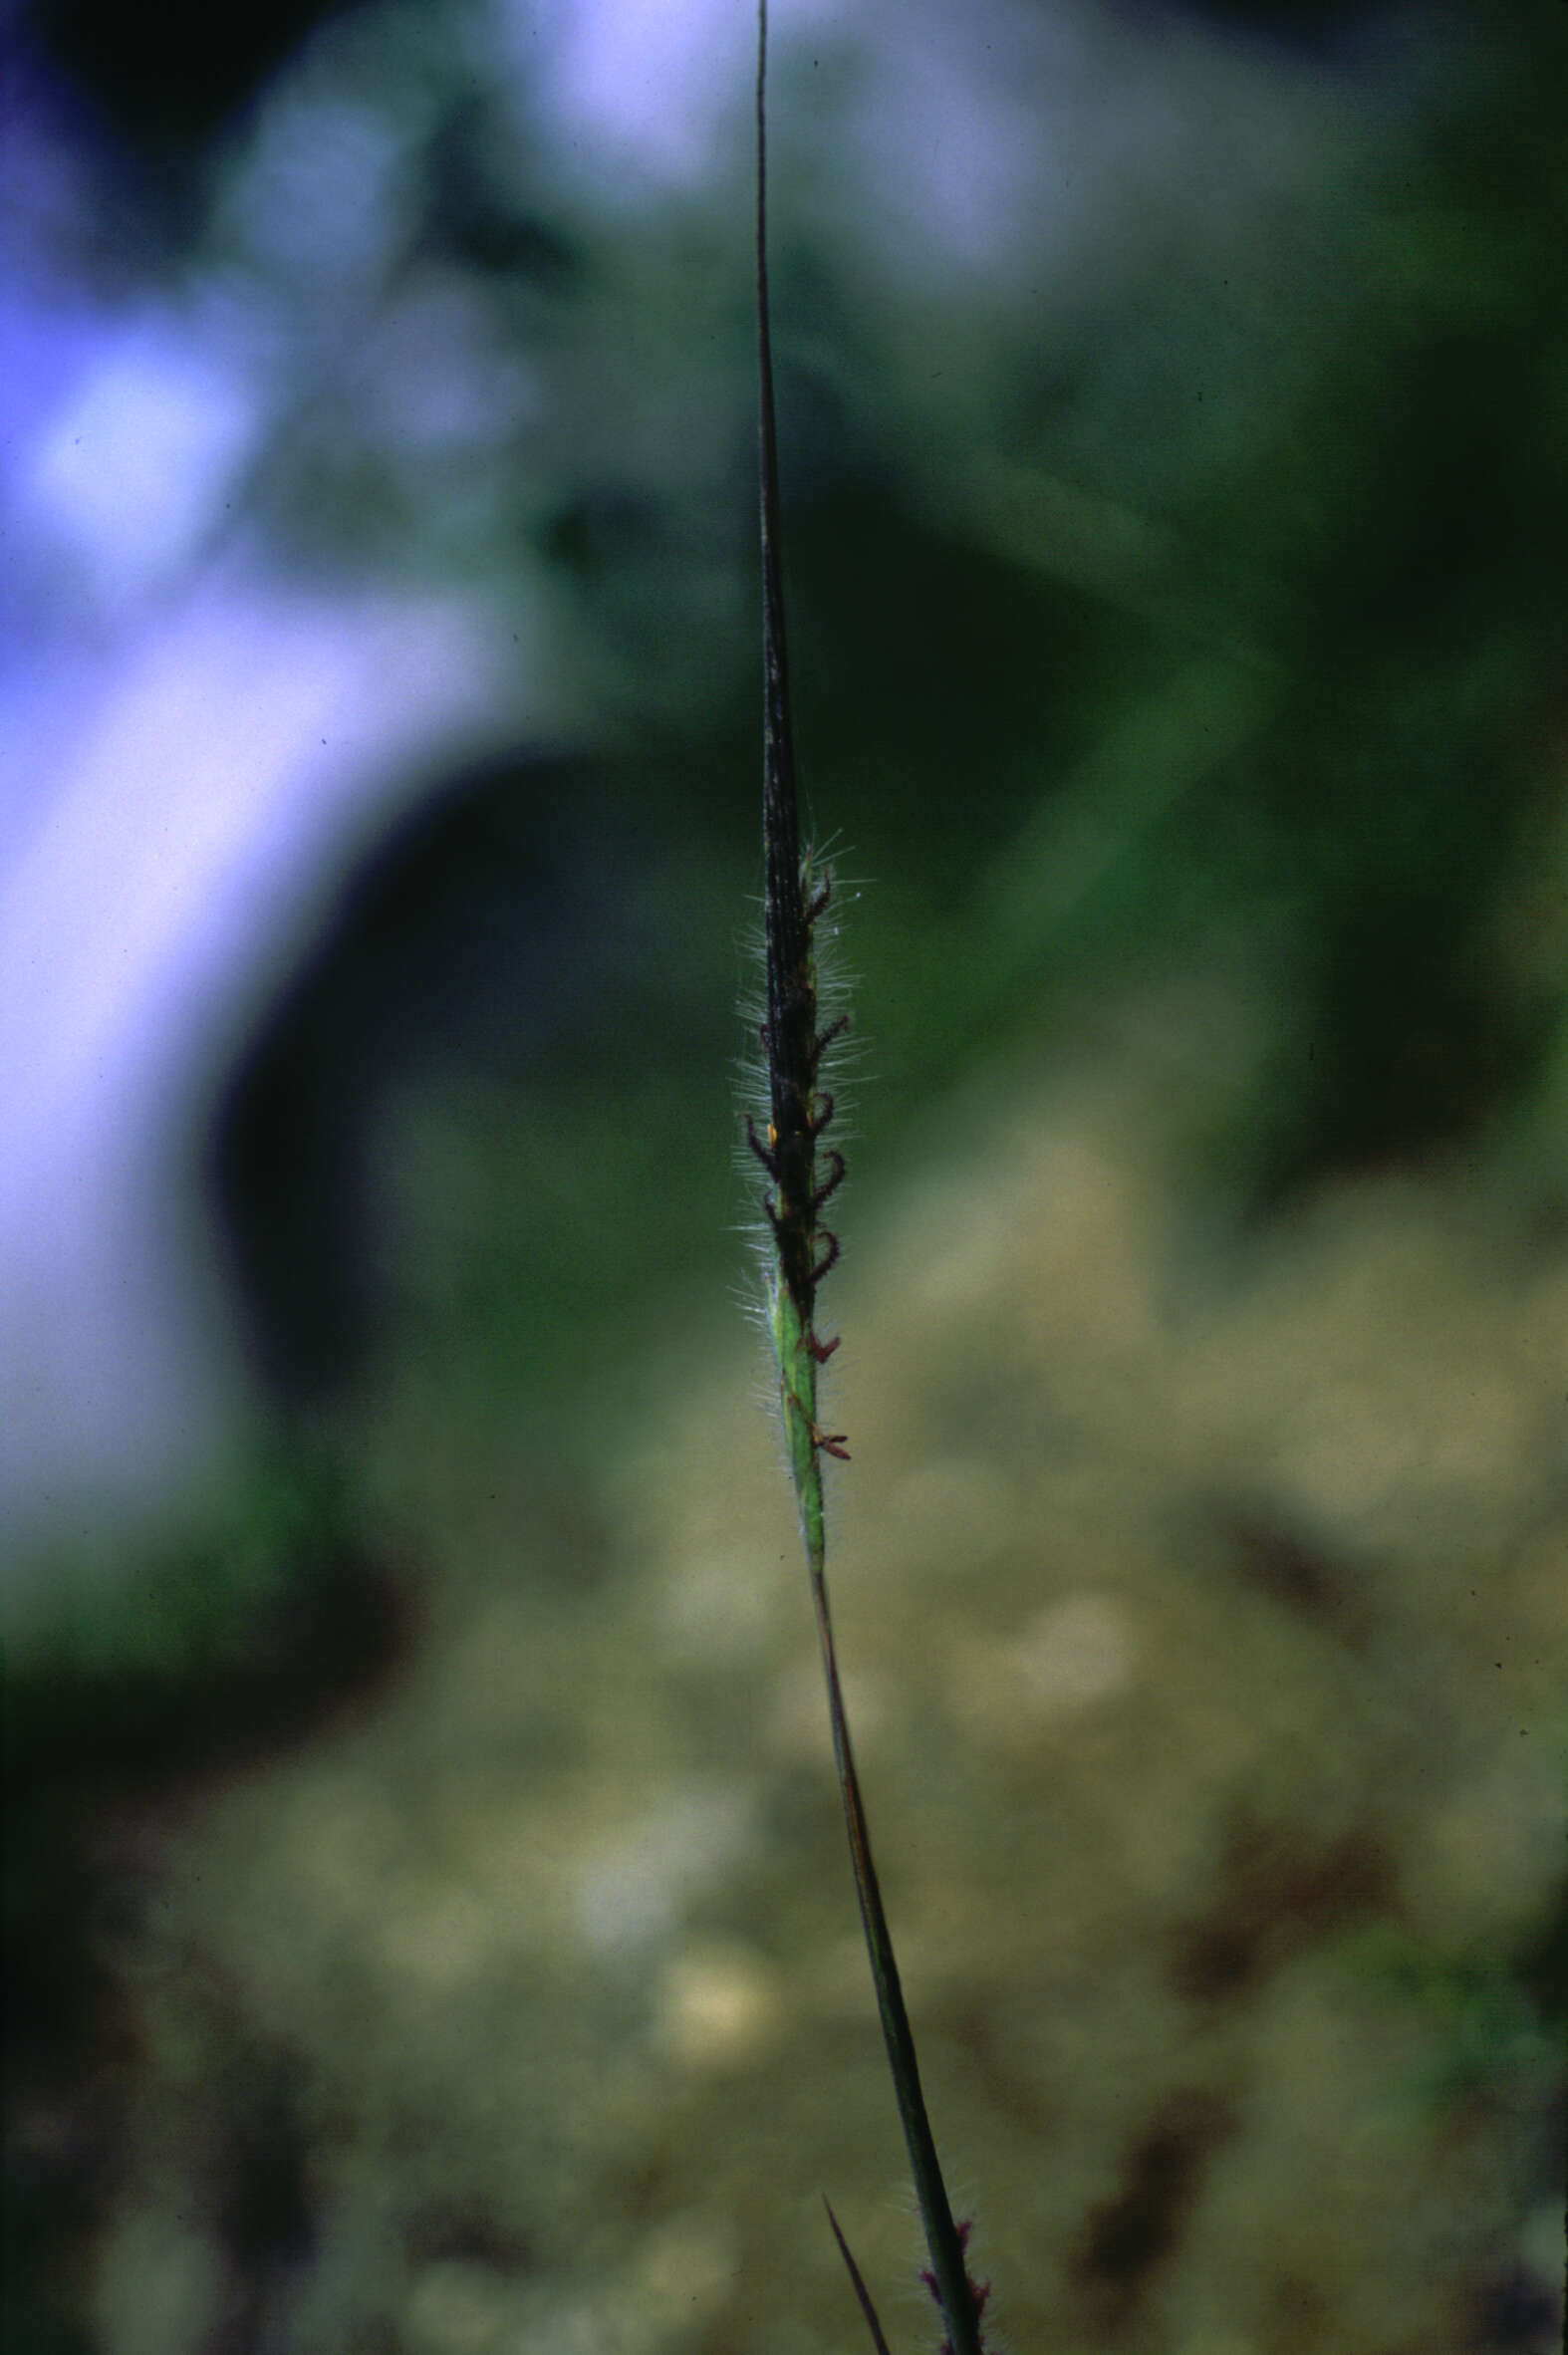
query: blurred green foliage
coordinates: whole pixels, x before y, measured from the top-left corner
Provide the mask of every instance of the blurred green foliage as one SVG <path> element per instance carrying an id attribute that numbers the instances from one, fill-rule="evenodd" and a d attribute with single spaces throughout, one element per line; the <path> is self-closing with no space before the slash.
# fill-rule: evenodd
<path id="1" fill-rule="evenodd" d="M 1073 1033 L 1117 997 L 1194 971 L 1218 971 L 1260 1011 L 1261 1051 L 1196 1138 L 1207 1182 L 1248 1211 L 1334 1168 L 1528 1130 L 1562 1041 L 1561 639 L 1553 586 L 1568 539 L 1568 313 L 1559 298 L 1567 176 L 1550 96 L 1562 29 L 1537 12 L 1459 48 L 1427 103 L 1258 211 L 1177 246 L 1158 226 L 1069 299 L 1031 293 L 1025 254 L 1003 288 L 879 295 L 852 235 L 826 246 L 780 182 L 776 290 L 794 652 L 806 787 L 849 872 L 872 879 L 845 931 L 876 1083 L 860 1090 L 855 1178 L 873 1182 L 964 1068 Z M 566 1072 L 526 1059 L 470 1132 L 494 1221 L 477 1220 L 468 1281 L 487 1366 L 510 1318 L 520 1388 L 558 1390 L 564 1336 L 593 1384 L 624 1351 L 628 1312 L 718 1249 L 727 1179 L 711 1009 L 733 995 L 730 914 L 753 867 L 756 667 L 749 335 L 741 190 L 729 222 L 680 204 L 613 228 L 500 175 L 495 139 L 469 138 L 462 182 L 423 223 L 543 387 L 531 423 L 491 452 L 486 532 L 462 543 L 463 568 L 525 567 L 546 582 L 597 758 L 576 816 L 610 841 L 636 822 L 679 856 L 655 865 L 668 902 L 645 967 L 606 979 L 603 1022 Z M 364 437 L 335 412 L 277 482 L 281 526 L 371 530 Z M 440 499 L 425 481 L 397 516 L 404 561 L 441 562 Z M 1561 1200 L 1559 1132 L 1539 1122 L 1518 1173 L 1544 1211 Z M 658 1037 L 658 1070 L 626 1071 L 617 1039 Z"/>
<path id="2" fill-rule="evenodd" d="M 60 1542 L 38 1567 L 28 1609 L 12 1613 L 4 1734 L 8 1789 L 17 1801 L 60 1786 L 75 1793 L 219 1761 L 306 1718 L 347 1680 L 356 1683 L 383 1668 L 405 1632 L 405 1603 L 384 1562 L 369 1558 L 344 1478 L 317 1444 L 273 1439 L 205 1494 L 182 1497 L 163 1532 L 143 1532 L 129 1544 L 107 1528 L 85 1543 Z"/>
<path id="3" fill-rule="evenodd" d="M 1568 11 L 1497 11 L 1413 109 L 1208 243 L 1159 227 L 1056 300 L 1026 251 L 1004 285 L 890 288 L 850 227 L 830 242 L 780 172 L 774 302 L 801 758 L 822 829 L 843 842 L 845 944 L 867 1056 L 846 1204 L 909 1161 L 965 1072 L 1073 1042 L 1123 997 L 1213 974 L 1257 1012 L 1250 1058 L 1192 1112 L 1193 1187 L 1255 1215 L 1334 1168 L 1463 1146 L 1501 1157 L 1532 1215 L 1568 1210 L 1568 845 L 1560 589 L 1568 537 L 1568 150 L 1560 134 Z M 359 1260 L 342 1298 L 369 1355 L 344 1384 L 279 1352 L 292 1442 L 194 1527 L 101 1581 L 62 1564 L 56 1612 L 13 1678 L 7 1741 L 30 1804 L 8 1882 L 27 2053 L 45 2081 L 98 2002 L 82 1813 L 136 1773 L 178 1774 L 286 1732 L 396 1654 L 408 1605 L 366 1495 L 437 1491 L 488 1447 L 558 1464 L 600 1452 L 729 1310 L 749 1185 L 732 1167 L 760 766 L 747 195 L 739 162 L 724 198 L 591 217 L 519 153 L 432 10 L 353 20 L 337 65 L 403 139 L 404 227 L 356 311 L 276 267 L 295 325 L 289 400 L 253 499 L 284 566 L 540 597 L 546 610 L 552 743 L 455 790 L 429 827 L 390 850 L 391 895 L 357 890 L 237 1085 L 266 1070 L 276 1138 L 299 1141 L 302 1090 L 356 1125 L 361 1180 L 328 1245 Z M 1541 2062 L 1541 2011 L 1513 1971 L 1433 1964 L 1412 1992 L 1432 2009 L 1444 2095 Z M 301 1236 L 329 1176 L 305 1160 L 281 1188 L 263 1152 L 249 1195 L 257 1319 L 277 1331 L 325 1295 Z M 457 305 L 450 356 L 502 391 L 466 437 L 412 432 L 400 307 L 431 277 Z M 251 269 L 218 158 L 213 209 L 181 271 Z M 530 965 L 509 997 L 499 970 L 531 927 L 572 970 L 565 1014 Z M 554 935 L 547 913 L 585 866 L 602 878 Z"/>
<path id="4" fill-rule="evenodd" d="M 857 1026 L 867 1044 L 846 1209 L 904 1157 L 962 1073 L 1079 1038 L 1121 1001 L 1199 975 L 1249 1010 L 1235 1069 L 1189 1111 L 1192 1181 L 1229 1212 L 1257 1213 L 1330 1169 L 1478 1142 L 1504 1153 L 1532 1215 L 1560 1213 L 1568 1111 L 1559 577 L 1568 533 L 1568 308 L 1559 299 L 1568 181 L 1554 100 L 1565 55 L 1562 13 L 1520 9 L 1437 36 L 1426 81 L 1322 87 L 1308 148 L 1243 218 L 1183 198 L 1120 230 L 1093 271 L 1057 266 L 1047 218 L 989 273 L 889 277 L 878 190 L 813 171 L 859 71 L 845 53 L 779 74 L 774 278 L 793 646 L 805 790 L 839 856 Z M 208 220 L 179 266 L 286 315 L 279 424 L 253 481 L 253 504 L 284 567 L 480 591 L 529 613 L 521 701 L 541 698 L 540 741 L 450 791 L 347 893 L 339 922 L 238 1075 L 223 1179 L 264 1362 L 308 1414 L 352 1376 L 430 1430 L 511 1429 L 551 1451 L 595 1450 L 637 1402 L 644 1341 L 723 1315 L 751 1199 L 732 1172 L 758 775 L 753 390 L 744 142 L 718 187 L 617 212 L 559 185 L 437 11 L 357 14 L 319 44 L 251 134 L 214 148 Z M 314 122 L 392 156 L 385 221 L 342 252 L 268 211 L 277 165 Z"/>
<path id="5" fill-rule="evenodd" d="M 906 1156 L 964 1072 L 1073 1041 L 1122 999 L 1194 975 L 1220 979 L 1252 1017 L 1234 1070 L 1190 1109 L 1192 1182 L 1229 1210 L 1255 1214 L 1332 1168 L 1478 1143 L 1502 1157 L 1531 1216 L 1568 1207 L 1568 886 L 1560 589 L 1568 528 L 1568 175 L 1557 104 L 1568 40 L 1562 11 L 1520 8 L 1437 28 L 1426 77 L 1323 84 L 1300 116 L 1315 139 L 1239 219 L 1173 188 L 1169 210 L 1124 223 L 1092 269 L 1061 265 L 1048 217 L 985 273 L 889 272 L 884 196 L 832 152 L 864 67 L 845 47 L 777 76 L 774 281 L 794 657 L 805 789 L 838 856 L 863 1068 L 846 1212 Z M 209 151 L 206 210 L 170 272 L 273 319 L 281 397 L 250 497 L 280 567 L 473 590 L 527 610 L 542 738 L 450 790 L 363 876 L 238 1076 L 219 1170 L 262 1360 L 304 1428 L 334 1399 L 419 1430 L 432 1454 L 478 1427 L 560 1456 L 596 1452 L 638 1409 L 651 1344 L 724 1316 L 755 1187 L 733 1174 L 758 771 L 752 341 L 745 140 L 709 187 L 631 209 L 589 205 L 530 147 L 441 9 L 348 14 Z M 114 1581 L 66 1576 L 73 1677 L 109 1663 L 204 1676 L 227 1626 L 268 1625 L 288 1560 L 315 1562 L 318 1537 L 262 1483 L 118 1608 Z M 381 209 L 333 218 L 339 140 L 385 157 Z"/>

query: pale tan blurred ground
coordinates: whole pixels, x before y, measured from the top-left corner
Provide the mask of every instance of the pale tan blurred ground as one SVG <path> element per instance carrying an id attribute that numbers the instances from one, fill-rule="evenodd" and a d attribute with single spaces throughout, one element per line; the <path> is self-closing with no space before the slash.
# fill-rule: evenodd
<path id="1" fill-rule="evenodd" d="M 831 1493 L 834 1590 L 870 1807 L 939 2136 L 995 2287 L 996 2338 L 1015 2350 L 1367 2355 L 1554 2345 L 1560 2230 L 1553 2048 L 1504 1967 L 1544 1934 L 1565 1876 L 1563 1661 L 1568 1654 L 1568 1244 L 1528 1244 L 1485 1174 L 1460 1168 L 1341 1183 L 1240 1247 L 1209 1251 L 1178 1201 L 1169 1068 L 1136 1035 L 960 1104 L 893 1197 L 849 1207 L 832 1412 L 854 1448 Z M 431 1567 L 428 1639 L 392 1689 L 350 1720 L 143 1830 L 160 1898 L 130 1973 L 140 2048 L 128 2193 L 101 2248 L 95 2299 L 106 2355 L 180 2355 L 214 2345 L 248 2296 L 266 2348 L 485 2355 L 699 2349 L 777 2355 L 865 2343 L 818 2202 L 830 2194 L 898 2345 L 933 2343 L 832 1793 L 807 1601 L 755 1342 L 736 1325 L 671 1337 L 668 1406 L 597 1489 L 549 1483 L 482 1451 L 430 1478 L 408 1428 L 382 1434 L 388 1529 Z M 267 2283 L 236 2283 L 222 2254 L 238 2138 L 287 2145 L 307 2223 Z"/>

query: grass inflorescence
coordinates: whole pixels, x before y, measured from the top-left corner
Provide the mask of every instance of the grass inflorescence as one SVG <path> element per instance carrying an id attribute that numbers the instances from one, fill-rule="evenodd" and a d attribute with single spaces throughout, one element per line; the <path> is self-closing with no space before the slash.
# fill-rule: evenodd
<path id="1" fill-rule="evenodd" d="M 945 2355 L 981 2355 L 980 2316 L 987 2292 L 968 2273 L 964 2252 L 969 2226 L 955 2223 L 926 2113 L 915 2049 L 879 1886 L 845 1709 L 828 1600 L 822 1456 L 849 1457 L 844 1434 L 826 1431 L 818 1418 L 819 1371 L 839 1344 L 818 1332 L 816 1294 L 839 1257 L 839 1240 L 821 1214 L 845 1176 L 843 1153 L 821 1143 L 837 1112 L 832 1092 L 821 1085 L 824 1057 L 848 1026 L 848 1013 L 823 1014 L 815 930 L 832 903 L 833 875 L 801 841 L 789 684 L 766 252 L 766 0 L 758 0 L 756 271 L 759 395 L 760 540 L 763 595 L 764 728 L 763 788 L 765 1003 L 761 1032 L 767 1075 L 766 1129 L 747 1117 L 746 1141 L 767 1177 L 767 1316 L 789 1466 L 799 1512 L 828 1699 L 836 1765 L 859 1907 L 889 2062 L 929 2254 L 924 2279 L 943 2318 Z M 874 2306 L 830 2207 L 828 2217 L 877 2349 L 886 2347 Z"/>

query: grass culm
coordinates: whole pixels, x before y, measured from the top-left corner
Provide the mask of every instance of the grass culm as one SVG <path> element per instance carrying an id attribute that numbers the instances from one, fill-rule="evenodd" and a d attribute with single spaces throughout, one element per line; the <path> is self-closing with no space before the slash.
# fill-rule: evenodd
<path id="1" fill-rule="evenodd" d="M 980 2317 L 987 2291 L 968 2272 L 963 2251 L 968 2228 L 955 2221 L 926 2111 L 916 2053 L 875 1866 L 839 1674 L 828 1593 L 822 1456 L 848 1460 L 845 1435 L 828 1432 L 819 1420 L 819 1374 L 839 1343 L 822 1337 L 817 1324 L 817 1290 L 839 1256 L 839 1240 L 820 1215 L 845 1176 L 843 1153 L 821 1142 L 835 1118 L 834 1094 L 821 1084 L 824 1059 L 849 1022 L 847 1013 L 828 1019 L 821 1012 L 813 931 L 832 899 L 832 873 L 801 840 L 789 683 L 767 269 L 766 216 L 766 0 L 759 0 L 756 96 L 756 270 L 764 695 L 763 821 L 766 994 L 761 1033 L 767 1076 L 766 1129 L 747 1116 L 747 1143 L 766 1176 L 766 1310 L 789 1467 L 798 1511 L 825 1682 L 836 1769 L 860 1915 L 885 2043 L 929 2258 L 925 2279 L 942 2314 L 947 2355 L 981 2355 Z M 875 2344 L 886 2346 L 875 2307 L 830 2207 L 829 2219 Z"/>

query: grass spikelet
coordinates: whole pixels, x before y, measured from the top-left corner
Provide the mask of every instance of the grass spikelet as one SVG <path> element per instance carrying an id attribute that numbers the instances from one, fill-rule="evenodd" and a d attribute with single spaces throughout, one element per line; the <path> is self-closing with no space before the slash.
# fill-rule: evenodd
<path id="1" fill-rule="evenodd" d="M 843 1154 L 821 1143 L 837 1112 L 832 1093 L 821 1084 L 824 1057 L 848 1026 L 848 1013 L 822 1013 L 815 930 L 832 903 L 832 875 L 801 843 L 789 687 L 766 252 L 766 0 L 758 0 L 756 269 L 759 399 L 760 538 L 763 599 L 764 704 L 763 792 L 765 1000 L 761 1031 L 767 1074 L 766 1125 L 747 1117 L 746 1142 L 766 1175 L 767 1316 L 791 1478 L 796 1496 L 826 1686 L 837 1772 L 857 1896 L 888 2057 L 929 2255 L 927 2281 L 945 2326 L 944 2355 L 981 2355 L 979 2319 L 987 2292 L 968 2275 L 963 2251 L 968 2227 L 955 2224 L 926 2113 L 915 2045 L 876 1872 L 845 1709 L 829 1608 L 822 1456 L 849 1459 L 845 1436 L 825 1430 L 818 1418 L 818 1374 L 839 1343 L 822 1337 L 817 1324 L 817 1291 L 839 1257 L 838 1237 L 820 1215 L 845 1176 Z M 884 2344 L 869 2297 L 830 2209 L 830 2221 L 878 2348 Z"/>

